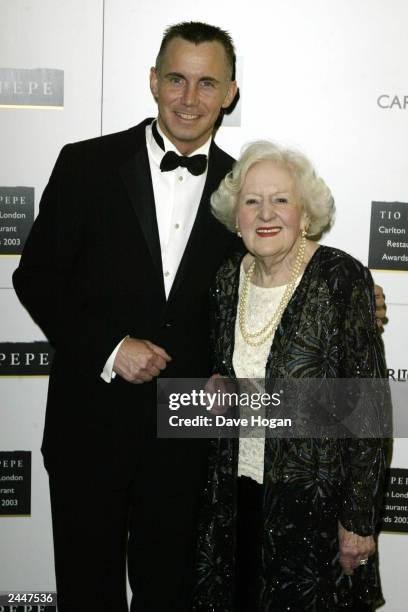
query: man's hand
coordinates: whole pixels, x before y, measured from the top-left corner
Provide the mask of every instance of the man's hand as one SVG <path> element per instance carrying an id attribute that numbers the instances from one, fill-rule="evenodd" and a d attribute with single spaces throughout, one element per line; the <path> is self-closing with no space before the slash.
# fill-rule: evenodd
<path id="1" fill-rule="evenodd" d="M 375 542 L 373 536 L 363 537 L 348 531 L 339 522 L 338 530 L 340 557 L 340 563 L 345 575 L 352 575 L 354 571 L 360 564 L 360 560 L 367 560 L 369 556 L 373 555 L 376 549 Z"/>
<path id="2" fill-rule="evenodd" d="M 378 327 L 382 330 L 386 321 L 386 307 L 385 298 L 382 287 L 374 284 L 374 291 L 376 310 L 375 314 Z"/>
<path id="3" fill-rule="evenodd" d="M 167 364 L 171 359 L 164 349 L 147 340 L 142 340 L 129 337 L 123 341 L 116 355 L 113 366 L 113 370 L 126 381 L 131 383 L 138 384 L 151 381 L 155 377 L 159 375 L 161 370 L 164 370 Z"/>

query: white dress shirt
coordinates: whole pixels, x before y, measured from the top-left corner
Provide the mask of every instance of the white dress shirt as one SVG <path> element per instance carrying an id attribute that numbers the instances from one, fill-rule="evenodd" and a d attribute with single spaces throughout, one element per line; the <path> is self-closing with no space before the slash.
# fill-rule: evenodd
<path id="1" fill-rule="evenodd" d="M 185 167 L 179 167 L 172 171 L 162 172 L 159 167 L 165 152 L 172 151 L 181 154 L 170 140 L 163 134 L 157 121 L 156 123 L 157 129 L 164 142 L 165 151 L 163 151 L 153 136 L 151 125 L 146 126 L 146 143 L 152 180 L 157 221 L 160 241 L 163 275 L 166 298 L 168 297 L 194 224 L 206 180 L 208 167 L 202 175 L 194 176 Z M 116 355 L 124 339 L 122 339 L 111 354 L 105 365 L 101 376 L 105 382 L 110 382 L 114 377 L 113 366 Z M 210 137 L 202 146 L 189 155 L 204 154 L 208 156 L 211 141 Z"/>

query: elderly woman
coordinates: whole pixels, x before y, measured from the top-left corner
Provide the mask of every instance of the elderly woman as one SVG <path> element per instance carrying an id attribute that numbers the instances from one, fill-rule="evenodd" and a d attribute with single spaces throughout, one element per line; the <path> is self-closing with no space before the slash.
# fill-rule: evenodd
<path id="1" fill-rule="evenodd" d="M 206 503 L 199 532 L 198 575 L 194 610 L 218 612 L 312 612 L 346 610 L 370 610 L 382 600 L 374 538 L 380 510 L 386 460 L 384 439 L 263 438 L 213 441 Z M 321 178 L 317 177 L 309 161 L 302 154 L 284 149 L 268 142 L 256 142 L 248 147 L 212 197 L 213 214 L 232 231 L 241 235 L 248 252 L 228 259 L 218 273 L 212 294 L 214 313 L 215 372 L 222 376 L 242 378 L 264 378 L 266 387 L 275 378 L 381 378 L 386 376 L 383 349 L 375 321 L 373 285 L 369 270 L 351 256 L 339 250 L 317 244 L 314 238 L 330 225 L 334 210 L 332 194 Z"/>

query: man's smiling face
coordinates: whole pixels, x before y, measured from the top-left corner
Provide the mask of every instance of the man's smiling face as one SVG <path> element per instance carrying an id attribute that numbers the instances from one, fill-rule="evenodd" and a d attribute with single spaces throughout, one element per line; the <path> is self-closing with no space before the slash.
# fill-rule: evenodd
<path id="1" fill-rule="evenodd" d="M 164 133 L 183 155 L 188 155 L 200 147 L 211 135 L 216 121 L 222 108 L 227 108 L 234 99 L 236 92 L 236 82 L 230 80 L 231 70 L 222 44 L 217 41 L 195 44 L 178 37 L 169 42 L 158 69 L 152 67 L 150 77 L 150 85 L 152 93 L 158 104 L 158 118 L 160 127 Z"/>

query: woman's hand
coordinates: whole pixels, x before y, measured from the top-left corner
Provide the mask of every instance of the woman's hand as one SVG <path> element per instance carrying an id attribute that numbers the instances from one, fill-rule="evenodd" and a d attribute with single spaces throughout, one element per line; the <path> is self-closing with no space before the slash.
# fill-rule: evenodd
<path id="1" fill-rule="evenodd" d="M 348 531 L 339 522 L 338 527 L 338 531 L 340 555 L 340 561 L 343 571 L 346 575 L 352 575 L 355 569 L 361 564 L 360 561 L 367 560 L 369 556 L 373 555 L 376 549 L 375 542 L 373 536 L 368 536 L 364 537 Z"/>

